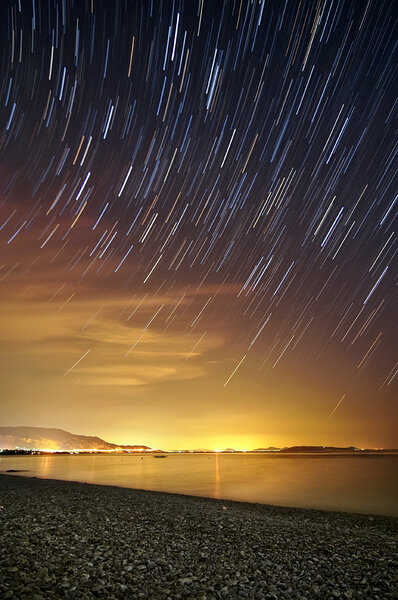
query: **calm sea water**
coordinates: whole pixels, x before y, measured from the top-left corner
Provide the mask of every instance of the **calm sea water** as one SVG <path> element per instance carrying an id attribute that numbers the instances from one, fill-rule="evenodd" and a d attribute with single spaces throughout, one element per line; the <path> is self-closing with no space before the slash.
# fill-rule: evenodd
<path id="1" fill-rule="evenodd" d="M 398 516 L 398 456 L 287 456 L 281 457 L 258 454 L 236 454 L 186 455 L 176 454 L 158 460 L 152 455 L 72 455 L 50 456 L 6 456 L 0 458 L 0 473 L 10 469 L 28 469 L 22 475 L 127 487 L 268 504 Z"/>

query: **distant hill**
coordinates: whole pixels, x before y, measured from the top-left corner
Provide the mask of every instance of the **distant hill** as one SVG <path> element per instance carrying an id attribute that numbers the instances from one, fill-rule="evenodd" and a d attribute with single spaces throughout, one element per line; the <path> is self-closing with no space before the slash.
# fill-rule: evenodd
<path id="1" fill-rule="evenodd" d="M 24 448 L 29 449 L 52 450 L 70 450 L 79 449 L 102 450 L 112 450 L 118 448 L 126 449 L 147 450 L 151 447 L 140 445 L 122 446 L 108 442 L 96 436 L 77 435 L 57 428 L 49 428 L 20 426 L 18 427 L 0 427 L 0 448 L 7 449 Z"/>
<path id="2" fill-rule="evenodd" d="M 301 453 L 310 452 L 314 453 L 331 452 L 353 452 L 358 451 L 358 448 L 352 446 L 348 447 L 336 447 L 314 446 L 294 446 L 286 448 L 280 450 L 281 453 Z"/>
<path id="3" fill-rule="evenodd" d="M 56 428 L 19 426 L 15 427 L 0 427 L 0 450 L 4 449 L 11 450 L 20 449 L 24 450 L 59 451 L 86 450 L 98 451 L 123 450 L 138 450 L 158 452 L 164 452 L 159 449 L 154 449 L 145 445 L 120 445 L 108 442 L 96 436 L 78 435 Z M 397 454 L 398 450 L 391 449 L 377 450 L 371 449 L 361 450 L 353 446 L 347 447 L 305 446 L 304 445 L 281 448 L 272 447 L 258 448 L 247 452 L 266 452 L 276 454 L 333 453 L 392 453 Z M 173 452 L 193 453 L 212 453 L 212 450 L 204 449 L 194 450 L 177 450 Z M 221 452 L 228 453 L 240 452 L 230 447 Z"/>

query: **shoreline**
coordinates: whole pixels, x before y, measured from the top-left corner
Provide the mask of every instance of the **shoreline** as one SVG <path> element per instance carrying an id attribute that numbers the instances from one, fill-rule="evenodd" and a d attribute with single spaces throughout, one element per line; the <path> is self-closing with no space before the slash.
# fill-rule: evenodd
<path id="1" fill-rule="evenodd" d="M 290 505 L 274 504 L 265 503 L 246 500 L 237 500 L 225 498 L 216 498 L 211 496 L 190 494 L 186 494 L 179 492 L 140 488 L 113 484 L 97 483 L 86 481 L 42 477 L 35 475 L 27 475 L 30 469 L 8 469 L 10 470 L 0 471 L 0 494 L 1 492 L 1 477 L 23 478 L 28 480 L 47 481 L 63 484 L 66 483 L 83 485 L 107 489 L 111 488 L 123 490 L 128 490 L 139 493 L 158 494 L 168 496 L 175 496 L 183 498 L 200 499 L 220 503 L 231 503 L 235 505 L 264 507 L 273 510 L 275 509 L 283 511 L 289 510 L 294 512 L 317 513 L 325 515 L 339 515 L 351 517 L 357 517 L 377 519 L 389 519 L 398 522 L 398 516 L 389 514 L 381 514 L 370 512 L 358 512 L 310 507 L 303 507 Z"/>
<path id="2" fill-rule="evenodd" d="M 88 450 L 80 451 L 76 450 L 54 451 L 28 450 L 19 453 L 11 451 L 7 452 L 0 451 L 0 457 L 6 457 L 51 456 L 121 456 L 150 457 L 163 456 L 167 457 L 169 455 L 176 456 L 215 456 L 247 455 L 246 456 L 258 455 L 275 458 L 355 458 L 362 457 L 366 458 L 373 457 L 398 457 L 398 451 L 378 451 L 338 452 L 287 452 L 235 451 L 233 452 L 221 451 L 198 452 L 194 451 L 156 451 L 144 452 L 112 451 Z"/>
<path id="3" fill-rule="evenodd" d="M 397 597 L 394 595 L 398 518 L 275 506 L 69 481 L 0 474 L 0 535 L 3 542 L 0 548 L 0 597 L 21 600 L 80 598 L 178 600 L 250 599 L 265 600 L 304 598 L 326 600 L 337 598 L 378 600 Z"/>

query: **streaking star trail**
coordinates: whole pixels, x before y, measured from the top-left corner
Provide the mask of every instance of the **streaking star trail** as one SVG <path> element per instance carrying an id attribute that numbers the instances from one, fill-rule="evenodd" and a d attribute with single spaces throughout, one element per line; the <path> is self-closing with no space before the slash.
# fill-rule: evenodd
<path id="1" fill-rule="evenodd" d="M 226 0 L 222 2 L 99 0 L 9 0 L 1 4 L 0 171 L 0 245 L 2 422 L 77 428 L 124 442 L 138 436 L 156 446 L 252 446 L 326 443 L 391 447 L 397 444 L 395 289 L 396 266 L 397 114 L 397 16 L 392 2 Z"/>

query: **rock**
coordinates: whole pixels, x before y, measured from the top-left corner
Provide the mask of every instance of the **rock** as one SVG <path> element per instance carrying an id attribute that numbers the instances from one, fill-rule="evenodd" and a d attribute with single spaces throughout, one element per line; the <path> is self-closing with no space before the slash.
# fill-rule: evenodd
<path id="1" fill-rule="evenodd" d="M 7 505 L 7 512 L 0 515 L 0 598 L 20 600 L 92 600 L 96 597 L 106 600 L 129 600 L 133 598 L 148 600 L 271 600 L 325 600 L 333 598 L 373 600 L 393 599 L 397 520 L 374 516 L 371 526 L 367 517 L 354 515 L 262 506 L 230 502 L 227 512 L 221 512 L 220 502 L 207 499 L 65 482 L 18 478 L 0 474 L 0 502 Z"/>

